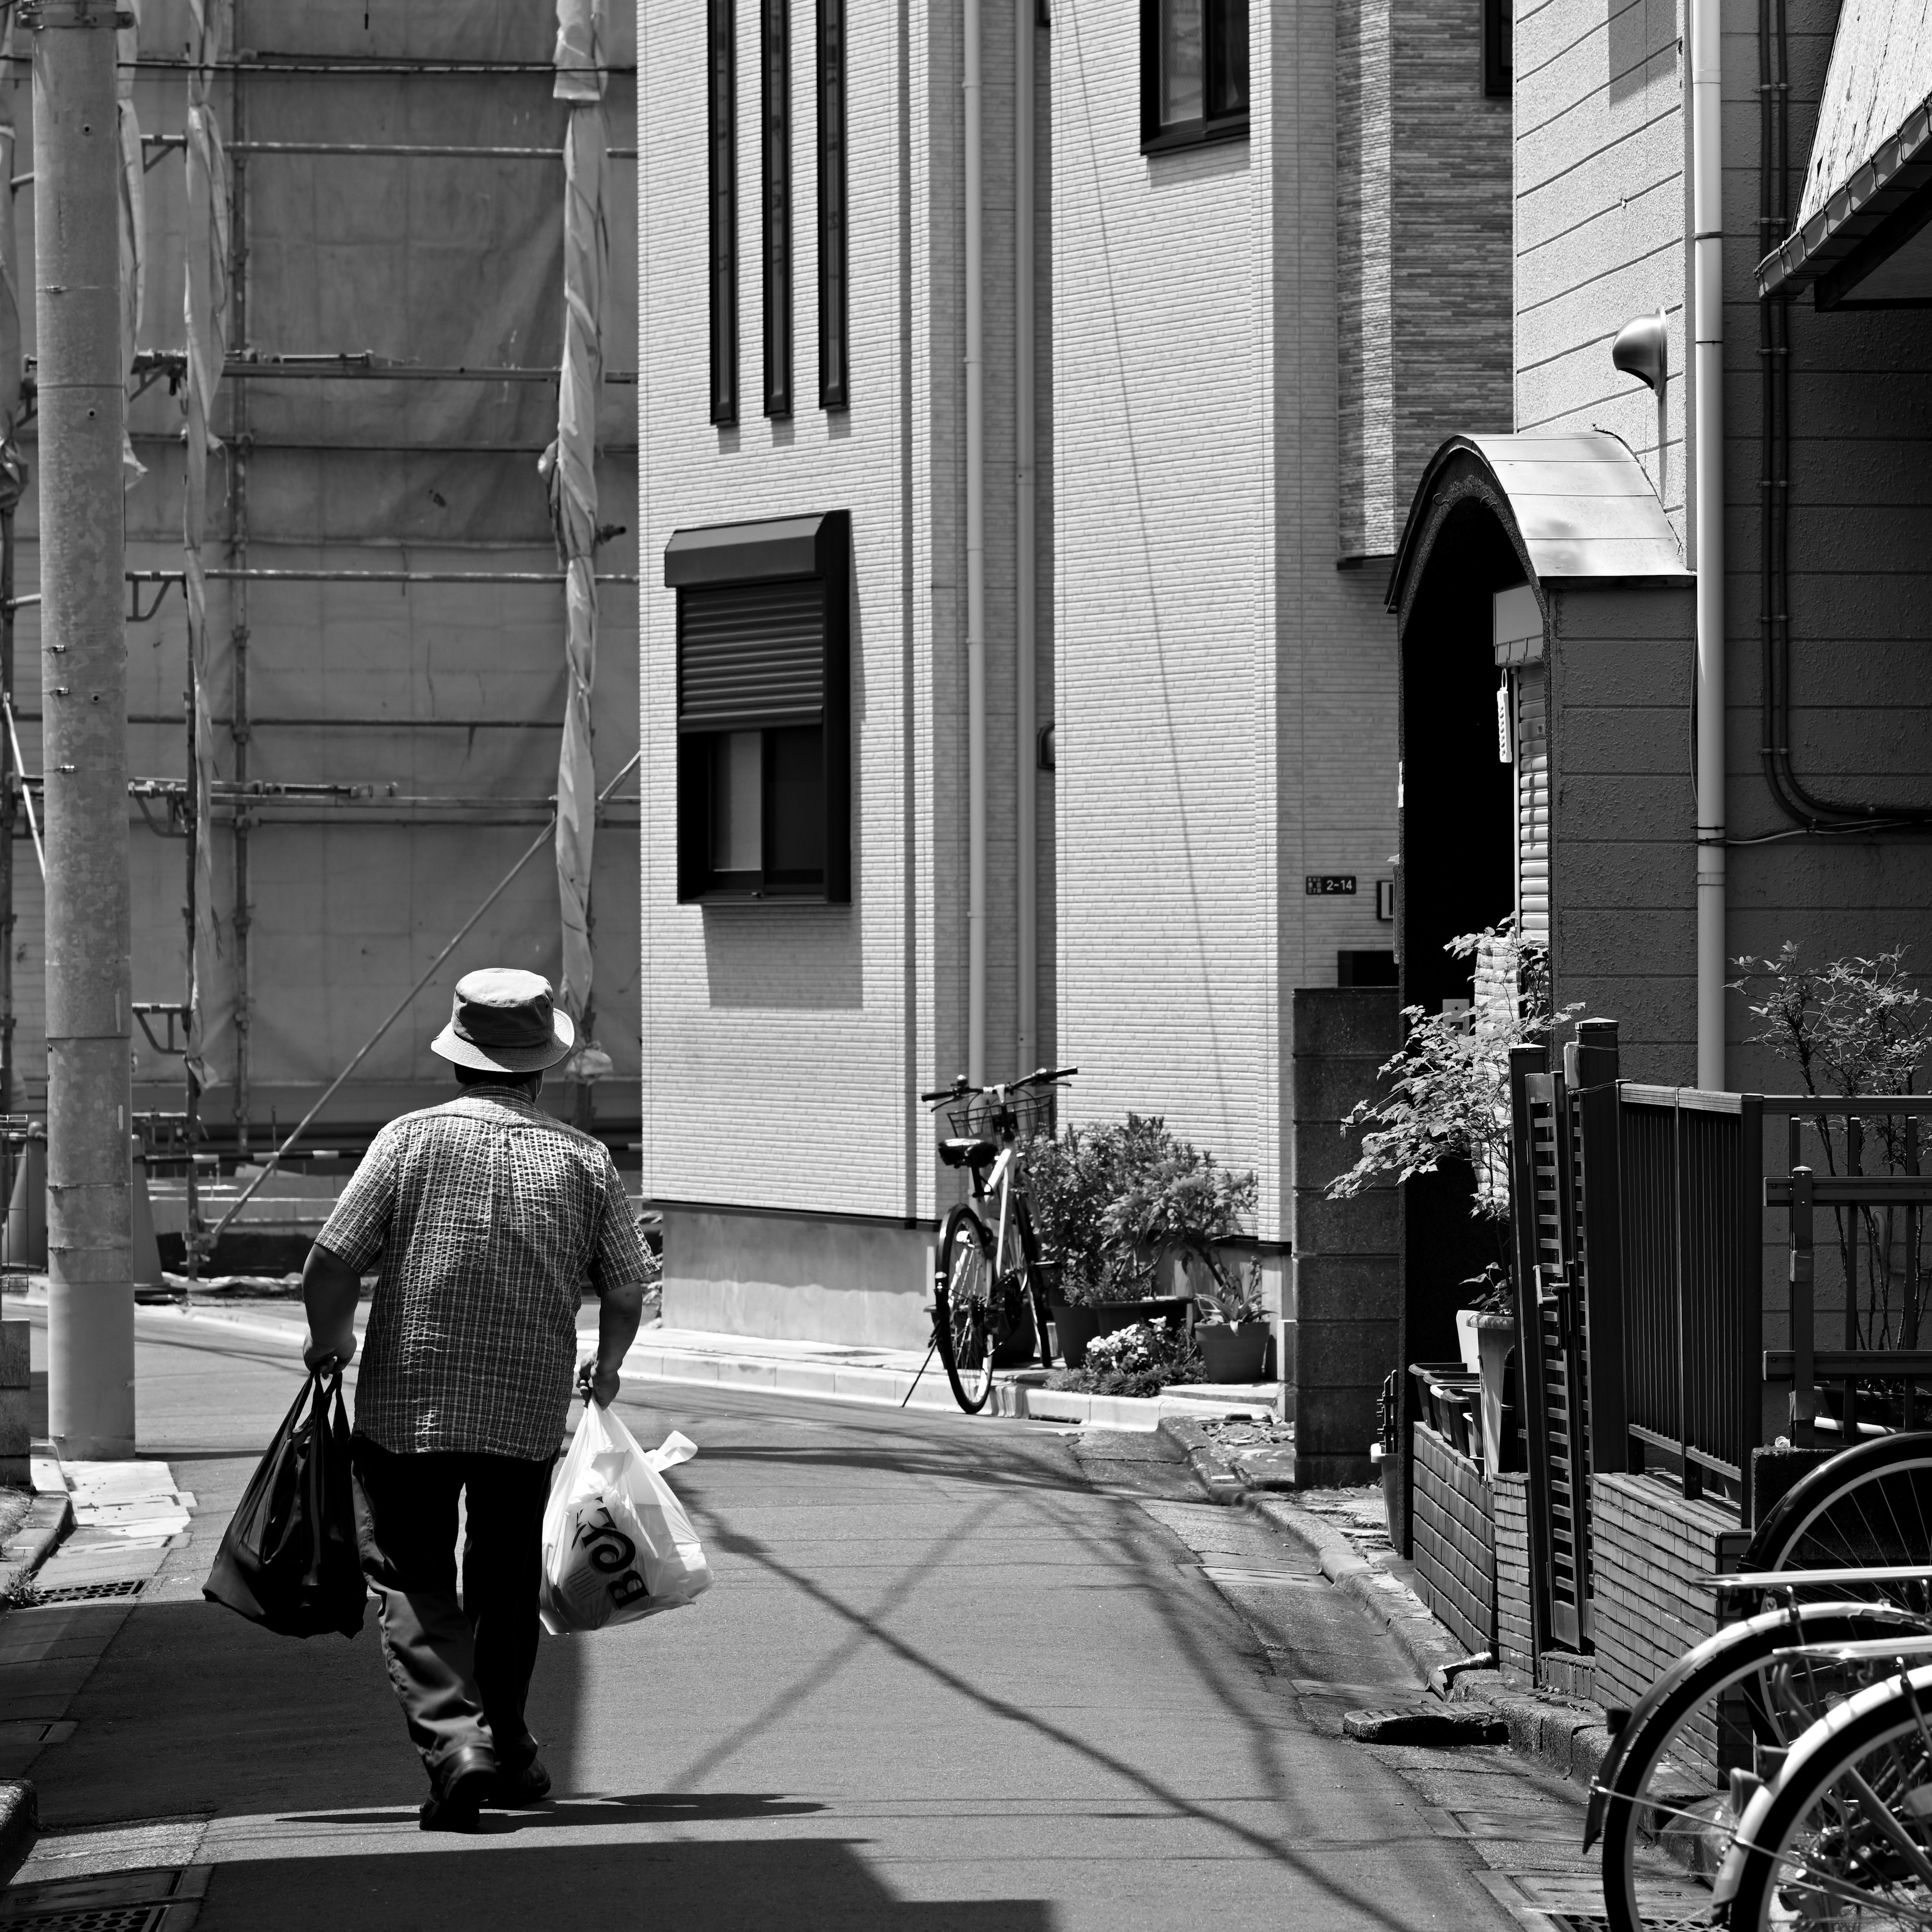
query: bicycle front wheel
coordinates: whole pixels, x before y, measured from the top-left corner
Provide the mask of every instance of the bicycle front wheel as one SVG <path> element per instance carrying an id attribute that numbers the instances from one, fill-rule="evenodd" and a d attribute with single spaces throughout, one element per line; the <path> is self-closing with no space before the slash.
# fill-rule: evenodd
<path id="1" fill-rule="evenodd" d="M 944 1227 L 940 1247 L 935 1312 L 935 1340 L 950 1382 L 959 1406 L 968 1413 L 976 1413 L 986 1406 L 992 1384 L 996 1284 L 993 1240 L 982 1220 L 970 1207 L 962 1203 L 950 1210 Z"/>

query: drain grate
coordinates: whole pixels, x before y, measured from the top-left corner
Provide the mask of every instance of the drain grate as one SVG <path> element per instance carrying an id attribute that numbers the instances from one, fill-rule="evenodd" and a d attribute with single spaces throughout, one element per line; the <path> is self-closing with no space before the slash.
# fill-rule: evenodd
<path id="1" fill-rule="evenodd" d="M 146 1580 L 137 1579 L 106 1582 L 38 1590 L 35 1600 L 40 1604 L 60 1604 L 133 1597 L 141 1593 Z"/>
<path id="2" fill-rule="evenodd" d="M 164 1904 L 111 1906 L 41 1913 L 24 1918 L 9 1918 L 0 1922 L 5 1932 L 156 1932 L 165 1924 L 168 1906 Z"/>

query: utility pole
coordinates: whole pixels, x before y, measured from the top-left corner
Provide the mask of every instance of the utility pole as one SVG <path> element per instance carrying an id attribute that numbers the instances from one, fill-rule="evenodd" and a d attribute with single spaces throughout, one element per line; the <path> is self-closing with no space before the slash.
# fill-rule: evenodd
<path id="1" fill-rule="evenodd" d="M 120 319 L 116 8 L 108 0 L 26 0 L 20 23 L 32 30 L 44 795 L 46 817 L 46 977 L 49 1084 L 50 1432 L 64 1454 L 84 1458 L 132 1455 L 135 1446 L 130 1136 L 130 926 L 127 812 L 124 526 L 121 460 L 124 404 Z"/>

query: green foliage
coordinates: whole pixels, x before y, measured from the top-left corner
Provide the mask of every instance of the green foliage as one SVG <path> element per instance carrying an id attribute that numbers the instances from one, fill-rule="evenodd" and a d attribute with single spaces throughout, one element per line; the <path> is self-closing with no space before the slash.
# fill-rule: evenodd
<path id="1" fill-rule="evenodd" d="M 1581 1011 L 1578 1006 L 1551 1012 L 1546 950 L 1516 937 L 1513 921 L 1450 940 L 1445 950 L 1460 959 L 1484 955 L 1502 980 L 1517 988 L 1513 1010 L 1498 1005 L 1480 1012 L 1430 1013 L 1419 1006 L 1403 1010 L 1407 1032 L 1401 1048 L 1378 1071 L 1389 1085 L 1381 1097 L 1362 1100 L 1342 1124 L 1343 1132 L 1366 1125 L 1358 1160 L 1327 1187 L 1329 1198 L 1353 1198 L 1380 1181 L 1403 1181 L 1450 1166 L 1467 1168 L 1478 1182 L 1472 1213 L 1503 1229 L 1508 1223 L 1509 1054 L 1514 1047 L 1542 1043 L 1552 1029 Z"/>
<path id="2" fill-rule="evenodd" d="M 1774 957 L 1742 957 L 1733 962 L 1744 975 L 1731 988 L 1748 994 L 1756 982 L 1760 997 L 1747 1008 L 1762 1028 L 1748 1038 L 1796 1066 L 1804 1093 L 1821 1100 L 1912 1094 L 1932 1041 L 1932 1002 L 1906 973 L 1903 944 L 1869 957 L 1848 956 L 1816 970 L 1803 964 L 1796 943 L 1787 941 Z M 1927 1289 L 1922 1230 L 1900 1208 L 1834 1208 L 1841 1280 L 1854 1282 L 1857 1347 L 1896 1346 L 1924 1320 Z M 1923 1157 L 1908 1116 L 1862 1110 L 1854 1118 L 1823 1108 L 1810 1119 L 1827 1172 L 1902 1174 L 1920 1170 Z M 1919 1306 L 1906 1319 L 1916 1282 Z"/>
<path id="3" fill-rule="evenodd" d="M 1202 1381 L 1204 1372 L 1199 1354 L 1185 1332 L 1161 1324 L 1138 1323 L 1088 1343 L 1082 1368 L 1059 1371 L 1049 1378 L 1049 1387 L 1074 1392 L 1144 1397 L 1153 1396 L 1171 1385 Z"/>
<path id="4" fill-rule="evenodd" d="M 1124 1122 L 1084 1129 L 1069 1126 L 1058 1138 L 1036 1138 L 1027 1148 L 1027 1187 L 1035 1226 L 1045 1255 L 1060 1264 L 1060 1295 L 1072 1305 L 1135 1298 L 1147 1292 L 1152 1256 L 1162 1242 L 1190 1233 L 1212 1242 L 1238 1233 L 1253 1211 L 1258 1189 L 1253 1174 L 1235 1174 L 1168 1130 L 1162 1118 L 1129 1114 Z"/>

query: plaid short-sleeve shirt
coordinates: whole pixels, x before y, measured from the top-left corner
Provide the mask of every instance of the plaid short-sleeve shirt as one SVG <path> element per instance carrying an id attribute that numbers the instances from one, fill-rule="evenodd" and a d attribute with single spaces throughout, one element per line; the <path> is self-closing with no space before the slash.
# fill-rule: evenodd
<path id="1" fill-rule="evenodd" d="M 381 1260 L 356 1392 L 356 1430 L 395 1454 L 458 1450 L 545 1460 L 555 1453 L 566 1422 L 578 1351 L 576 1314 L 586 1277 L 599 1295 L 646 1278 L 644 1248 L 609 1152 L 602 1144 L 541 1112 L 519 1090 L 482 1086 L 444 1106 L 401 1117 L 380 1132 L 320 1234 L 320 1244 L 359 1271 Z"/>

